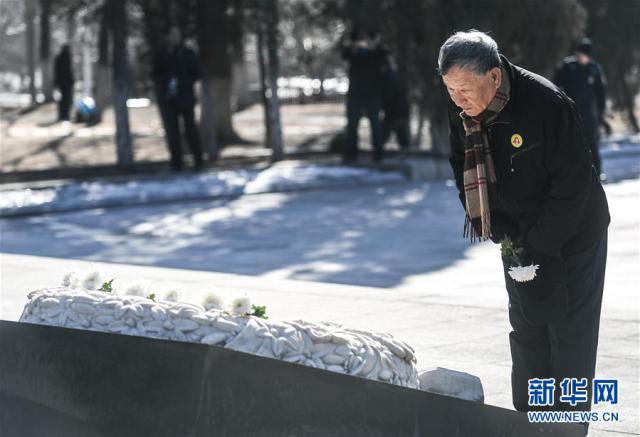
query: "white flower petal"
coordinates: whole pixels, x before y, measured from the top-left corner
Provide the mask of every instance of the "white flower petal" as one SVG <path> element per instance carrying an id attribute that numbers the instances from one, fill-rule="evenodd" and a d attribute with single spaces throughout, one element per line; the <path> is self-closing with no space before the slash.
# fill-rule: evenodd
<path id="1" fill-rule="evenodd" d="M 508 272 L 510 276 L 514 281 L 519 282 L 527 282 L 533 280 L 536 276 L 536 272 L 540 266 L 532 264 L 528 266 L 514 266 L 510 267 Z"/>
<path id="2" fill-rule="evenodd" d="M 64 275 L 63 279 L 62 284 L 65 287 L 72 288 L 76 288 L 78 284 L 79 280 L 76 273 L 73 271 L 69 271 Z"/>
<path id="3" fill-rule="evenodd" d="M 147 283 L 141 282 L 136 282 L 129 285 L 125 288 L 124 294 L 133 296 L 146 297 L 149 295 L 149 287 Z"/>
<path id="4" fill-rule="evenodd" d="M 166 292 L 164 296 L 164 300 L 174 302 L 178 302 L 181 298 L 181 294 L 179 290 L 175 289 L 171 289 Z"/>
<path id="5" fill-rule="evenodd" d="M 204 298 L 202 304 L 204 308 L 208 311 L 212 309 L 220 309 L 224 308 L 224 302 L 223 298 L 219 295 L 213 292 L 209 292 Z"/>
<path id="6" fill-rule="evenodd" d="M 94 270 L 87 273 L 84 278 L 82 284 L 83 288 L 87 290 L 95 290 L 101 287 L 103 282 L 102 281 L 103 276 L 99 270 Z"/>
<path id="7" fill-rule="evenodd" d="M 234 299 L 231 304 L 231 313 L 238 315 L 243 315 L 251 311 L 251 301 L 249 297 L 245 296 L 239 297 Z"/>

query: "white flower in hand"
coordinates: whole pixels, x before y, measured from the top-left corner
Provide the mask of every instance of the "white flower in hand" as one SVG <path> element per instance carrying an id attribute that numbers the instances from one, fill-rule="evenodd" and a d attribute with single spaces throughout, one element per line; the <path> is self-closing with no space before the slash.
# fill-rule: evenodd
<path id="1" fill-rule="evenodd" d="M 533 280 L 536 276 L 536 272 L 539 268 L 539 265 L 532 264 L 527 266 L 513 266 L 509 268 L 508 272 L 510 276 L 514 281 L 519 282 L 527 282 Z"/>
<path id="2" fill-rule="evenodd" d="M 250 312 L 252 308 L 250 298 L 246 296 L 242 296 L 244 297 L 239 297 L 233 300 L 231 306 L 231 313 L 238 315 L 243 315 Z"/>
<path id="3" fill-rule="evenodd" d="M 217 294 L 213 292 L 209 292 L 204 298 L 202 304 L 204 308 L 208 311 L 214 309 L 220 309 L 224 308 L 224 301 L 222 297 Z"/>

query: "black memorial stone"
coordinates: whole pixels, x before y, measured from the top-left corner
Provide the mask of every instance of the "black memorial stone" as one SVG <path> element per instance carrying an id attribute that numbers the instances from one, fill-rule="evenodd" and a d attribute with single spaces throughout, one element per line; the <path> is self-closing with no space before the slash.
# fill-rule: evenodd
<path id="1" fill-rule="evenodd" d="M 0 321 L 0 437 L 83 436 L 249 436 L 253 437 L 358 436 L 432 436 L 436 437 L 459 436 L 575 437 L 583 435 L 582 426 L 563 424 L 531 424 L 523 413 L 313 368 L 212 346 L 4 321 Z"/>

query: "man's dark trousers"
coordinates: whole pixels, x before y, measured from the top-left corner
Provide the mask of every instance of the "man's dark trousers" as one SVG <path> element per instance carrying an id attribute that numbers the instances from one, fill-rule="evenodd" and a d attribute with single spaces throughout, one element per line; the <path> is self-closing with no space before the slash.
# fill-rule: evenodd
<path id="1" fill-rule="evenodd" d="M 362 96 L 354 94 L 347 97 L 347 123 L 346 145 L 344 155 L 345 161 L 352 161 L 357 159 L 358 151 L 358 127 L 360 119 L 364 113 L 369 120 L 371 131 L 371 137 L 373 148 L 373 157 L 376 162 L 381 161 L 383 156 L 383 147 L 380 118 L 379 115 L 381 107 L 381 98 L 377 96 Z"/>
<path id="2" fill-rule="evenodd" d="M 171 157 L 171 165 L 174 170 L 181 170 L 183 163 L 180 142 L 180 126 L 179 119 L 182 118 L 185 133 L 194 161 L 195 167 L 201 167 L 203 162 L 202 151 L 199 134 L 195 121 L 194 106 L 192 105 L 177 101 L 167 100 L 161 107 L 168 145 Z"/>
<path id="3" fill-rule="evenodd" d="M 400 118 L 390 119 L 385 117 L 381 123 L 382 139 L 382 143 L 386 144 L 392 133 L 395 133 L 398 144 L 401 150 L 406 150 L 409 148 L 410 140 L 410 135 L 409 120 L 406 118 Z"/>
<path id="4" fill-rule="evenodd" d="M 534 326 L 527 322 L 522 315 L 516 290 L 514 290 L 510 278 L 505 277 L 509 299 L 509 318 L 513 330 L 510 334 L 510 341 L 512 360 L 512 392 L 514 407 L 521 412 L 537 409 L 528 405 L 528 380 L 534 378 L 555 378 L 556 385 L 554 406 L 550 409 L 559 411 L 578 410 L 590 410 L 592 381 L 595 371 L 600 316 L 604 282 L 607 251 L 607 232 L 605 231 L 597 244 L 588 250 L 565 257 L 568 276 L 568 312 L 562 319 L 547 326 Z M 574 407 L 567 403 L 560 403 L 558 399 L 561 394 L 560 383 L 565 378 L 588 378 L 589 402 L 579 403 Z"/>

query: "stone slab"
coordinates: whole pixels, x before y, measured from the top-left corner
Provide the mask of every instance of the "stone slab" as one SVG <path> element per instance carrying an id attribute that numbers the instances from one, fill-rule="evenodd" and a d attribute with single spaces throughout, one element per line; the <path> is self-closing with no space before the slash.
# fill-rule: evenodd
<path id="1" fill-rule="evenodd" d="M 4 321 L 0 321 L 0 435 L 25 437 L 45 435 L 86 436 L 118 435 L 189 436 L 431 436 L 545 436 L 570 437 L 582 435 L 581 426 L 561 424 L 530 424 L 525 414 L 500 408 L 325 371 L 217 347 Z"/>

